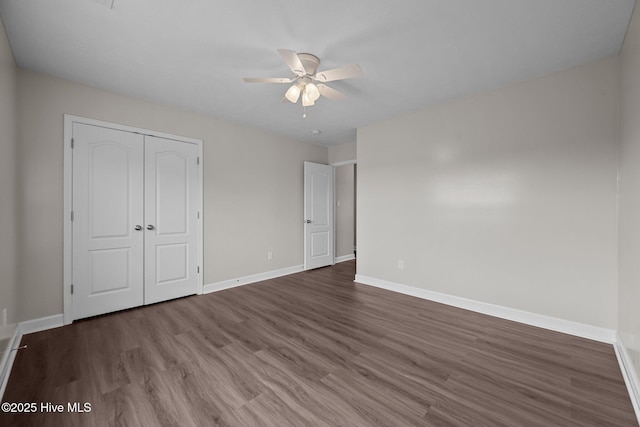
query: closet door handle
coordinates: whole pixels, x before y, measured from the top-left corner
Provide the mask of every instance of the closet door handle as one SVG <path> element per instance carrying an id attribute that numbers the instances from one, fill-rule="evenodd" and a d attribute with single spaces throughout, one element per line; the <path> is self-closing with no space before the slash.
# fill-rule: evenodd
<path id="1" fill-rule="evenodd" d="M 146 226 L 147 230 L 153 230 L 155 227 L 152 225 L 150 224 Z"/>
<path id="2" fill-rule="evenodd" d="M 142 230 L 142 226 L 141 225 L 137 225 L 133 228 L 137 231 L 138 231 Z"/>

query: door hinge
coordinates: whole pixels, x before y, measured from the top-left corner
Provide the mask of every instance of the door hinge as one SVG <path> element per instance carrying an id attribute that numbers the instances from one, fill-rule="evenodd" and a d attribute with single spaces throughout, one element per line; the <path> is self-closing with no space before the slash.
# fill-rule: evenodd
<path id="1" fill-rule="evenodd" d="M 74 212 L 72 209 L 70 216 L 71 221 L 73 222 L 74 220 Z"/>
<path id="2" fill-rule="evenodd" d="M 201 158 L 197 157 L 197 162 L 198 166 L 200 163 L 200 159 Z"/>
<path id="3" fill-rule="evenodd" d="M 198 275 L 200 272 L 200 268 L 201 267 L 197 266 L 197 271 Z"/>
<path id="4" fill-rule="evenodd" d="M 200 213 L 198 210 L 197 215 L 197 219 L 200 219 Z"/>
<path id="5" fill-rule="evenodd" d="M 75 285 L 71 284 L 71 294 L 75 293 L 74 292 L 74 286 Z"/>
<path id="6" fill-rule="evenodd" d="M 71 149 L 74 149 L 74 144 L 75 146 L 74 142 L 74 138 L 71 138 Z"/>

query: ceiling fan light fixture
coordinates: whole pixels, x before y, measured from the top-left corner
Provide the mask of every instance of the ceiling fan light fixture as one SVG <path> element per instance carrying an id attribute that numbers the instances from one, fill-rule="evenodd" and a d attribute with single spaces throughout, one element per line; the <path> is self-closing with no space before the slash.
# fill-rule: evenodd
<path id="1" fill-rule="evenodd" d="M 311 106 L 315 104 L 315 102 L 308 94 L 306 90 L 302 93 L 302 104 L 304 107 Z"/>
<path id="2" fill-rule="evenodd" d="M 290 102 L 295 104 L 298 100 L 300 96 L 301 92 L 301 90 L 299 86 L 295 84 L 294 84 L 286 91 L 285 96 Z"/>
<path id="3" fill-rule="evenodd" d="M 319 99 L 320 95 L 319 89 L 318 88 L 315 84 L 311 83 L 310 83 L 305 86 L 305 92 L 311 100 L 315 101 Z"/>
<path id="4" fill-rule="evenodd" d="M 364 76 L 361 67 L 356 63 L 318 72 L 320 60 L 317 56 L 307 53 L 299 53 L 286 49 L 276 49 L 288 67 L 293 72 L 294 77 L 286 78 L 282 77 L 252 78 L 244 78 L 244 82 L 253 83 L 257 82 L 293 84 L 286 90 L 284 98 L 295 105 L 301 97 L 303 108 L 313 105 L 322 96 L 334 100 L 344 99 L 345 95 L 323 83 L 327 82 Z M 302 117 L 307 117 L 305 112 Z M 93 0 L 97 1 L 108 1 L 106 0 Z"/>

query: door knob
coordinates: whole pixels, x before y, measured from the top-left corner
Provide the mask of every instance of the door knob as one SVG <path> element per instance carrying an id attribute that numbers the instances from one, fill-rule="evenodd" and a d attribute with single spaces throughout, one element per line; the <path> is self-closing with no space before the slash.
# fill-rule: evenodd
<path id="1" fill-rule="evenodd" d="M 150 224 L 146 226 L 147 230 L 153 230 L 155 227 L 152 225 Z"/>
<path id="2" fill-rule="evenodd" d="M 137 225 L 133 228 L 137 231 L 138 231 L 142 230 L 142 226 L 141 225 Z"/>

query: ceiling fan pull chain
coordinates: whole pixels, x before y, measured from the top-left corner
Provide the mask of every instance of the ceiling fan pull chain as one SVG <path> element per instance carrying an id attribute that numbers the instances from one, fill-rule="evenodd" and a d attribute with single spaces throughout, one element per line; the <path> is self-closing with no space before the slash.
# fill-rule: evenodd
<path id="1" fill-rule="evenodd" d="M 303 119 L 307 117 L 306 112 L 306 106 L 303 106 Z"/>

